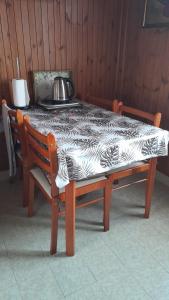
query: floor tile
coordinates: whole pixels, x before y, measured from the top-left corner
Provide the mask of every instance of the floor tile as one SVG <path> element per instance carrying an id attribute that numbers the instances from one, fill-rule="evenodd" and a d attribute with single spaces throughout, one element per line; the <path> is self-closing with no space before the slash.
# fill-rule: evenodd
<path id="1" fill-rule="evenodd" d="M 79 290 L 83 288 L 88 285 L 96 282 L 95 278 L 87 266 L 85 266 L 83 262 L 76 258 L 78 257 L 76 256 L 72 257 L 66 258 L 65 257 L 58 259 L 54 257 L 51 261 L 50 263 L 50 267 L 54 275 L 54 276 L 60 287 L 65 296 L 66 296 Z"/>
<path id="2" fill-rule="evenodd" d="M 18 286 L 13 272 L 11 267 L 9 258 L 8 257 L 7 252 L 4 245 L 1 241 L 0 244 L 0 299 L 3 300 L 13 299 L 20 300 L 22 299 L 20 294 Z"/>
<path id="3" fill-rule="evenodd" d="M 119 272 L 112 274 L 106 278 L 106 279 L 99 282 L 102 288 L 105 295 L 104 299 L 109 300 L 113 299 L 120 300 L 149 300 L 151 299 L 149 295 L 142 288 L 136 280 L 131 277 L 130 273 L 124 270 L 123 273 Z"/>
<path id="4" fill-rule="evenodd" d="M 1 238 L 0 245 L 0 300 L 21 299 L 60 299 L 80 300 L 87 299 L 143 300 L 153 299 L 158 300 L 169 299 L 168 287 L 169 283 L 169 217 L 169 205 L 168 198 L 169 188 L 157 182 L 153 198 L 151 215 L 149 220 L 143 219 L 144 207 L 144 196 L 145 190 L 143 184 L 113 193 L 110 215 L 111 228 L 109 232 L 103 232 L 102 215 L 103 215 L 101 202 L 94 206 L 77 210 L 76 217 L 76 252 L 74 257 L 65 257 L 65 219 L 60 217 L 59 224 L 58 253 L 51 257 L 49 253 L 50 239 L 50 218 L 51 214 L 50 207 L 39 193 L 35 202 L 35 215 L 31 218 L 26 218 L 26 209 L 22 208 L 22 182 L 18 181 L 12 186 L 6 181 L 0 181 L 0 234 Z"/>
<path id="5" fill-rule="evenodd" d="M 81 289 L 77 292 L 69 295 L 64 299 L 69 300 L 90 300 L 88 299 L 97 300 L 102 300 L 106 299 L 105 296 L 105 294 L 100 284 L 96 283 L 89 286 L 87 286 Z"/>

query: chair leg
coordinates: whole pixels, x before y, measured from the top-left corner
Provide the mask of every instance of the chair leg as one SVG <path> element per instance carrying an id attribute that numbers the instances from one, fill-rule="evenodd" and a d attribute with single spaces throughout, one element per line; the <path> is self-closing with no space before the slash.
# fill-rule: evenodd
<path id="1" fill-rule="evenodd" d="M 29 184 L 28 199 L 28 217 L 31 217 L 33 214 L 33 206 L 34 196 L 35 182 L 32 176 L 30 174 L 29 177 Z"/>
<path id="2" fill-rule="evenodd" d="M 156 171 L 157 158 L 151 160 L 151 164 L 150 169 L 148 173 L 148 179 L 146 189 L 146 193 L 145 210 L 144 217 L 147 218 L 149 218 L 150 211 L 151 205 L 152 194 L 154 186 L 154 183 Z"/>
<path id="3" fill-rule="evenodd" d="M 76 182 L 72 181 L 65 187 L 65 196 L 66 202 L 65 200 L 66 212 L 65 216 L 66 226 L 66 252 L 67 256 L 73 256 L 75 251 L 75 183 Z"/>
<path id="4" fill-rule="evenodd" d="M 24 208 L 25 207 L 28 205 L 28 201 L 29 185 L 29 174 L 27 168 L 23 166 L 23 203 L 22 203 Z"/>
<path id="5" fill-rule="evenodd" d="M 104 190 L 104 200 L 103 205 L 104 209 L 103 213 L 103 217 L 104 231 L 108 231 L 109 229 L 109 220 L 110 210 L 110 206 L 112 191 L 112 182 L 108 182 L 107 181 L 106 186 Z"/>
<path id="6" fill-rule="evenodd" d="M 50 254 L 52 255 L 56 253 L 57 251 L 57 243 L 58 227 L 58 206 L 55 199 L 53 199 L 52 202 L 52 208 L 51 206 L 52 210 L 51 223 L 51 239 Z"/>

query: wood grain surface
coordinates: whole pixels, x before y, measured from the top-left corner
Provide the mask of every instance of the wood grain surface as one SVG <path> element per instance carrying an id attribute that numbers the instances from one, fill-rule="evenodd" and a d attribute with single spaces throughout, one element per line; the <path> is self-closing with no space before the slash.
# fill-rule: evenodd
<path id="1" fill-rule="evenodd" d="M 19 57 L 21 77 L 28 80 L 28 87 L 32 102 L 33 100 L 33 84 L 31 74 L 32 70 L 56 70 L 71 69 L 73 73 L 73 78 L 75 85 L 76 93 L 82 97 L 88 94 L 111 99 L 120 97 L 126 104 L 154 113 L 159 110 L 162 114 L 162 128 L 169 129 L 169 69 L 168 65 L 169 41 L 169 28 L 142 28 L 142 21 L 144 9 L 144 1 L 136 0 L 48 0 L 0 0 L 0 98 L 6 98 L 9 104 L 11 100 L 11 79 L 16 77 L 16 57 Z M 161 158 L 159 166 L 160 170 L 169 175 L 169 158 Z"/>

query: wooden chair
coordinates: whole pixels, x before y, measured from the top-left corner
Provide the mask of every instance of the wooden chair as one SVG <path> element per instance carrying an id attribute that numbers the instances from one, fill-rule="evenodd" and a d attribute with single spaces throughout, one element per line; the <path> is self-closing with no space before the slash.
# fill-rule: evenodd
<path id="1" fill-rule="evenodd" d="M 19 174 L 21 178 L 23 174 L 23 181 L 24 185 L 23 190 L 23 206 L 25 207 L 27 204 L 27 195 L 28 191 L 27 186 L 27 171 L 26 152 L 26 147 L 24 143 L 24 139 L 23 120 L 23 115 L 21 111 L 17 110 L 10 109 L 9 108 L 8 113 L 10 119 L 10 123 L 15 153 L 15 155 L 18 166 Z M 6 100 L 2 100 L 2 105 L 7 105 L 7 104 Z"/>
<path id="2" fill-rule="evenodd" d="M 146 172 L 147 176 L 145 179 L 143 179 L 112 189 L 115 190 L 124 187 L 126 187 L 132 184 L 146 181 L 147 182 L 146 187 L 145 208 L 144 218 L 149 218 L 150 211 L 151 205 L 151 201 L 154 184 L 155 177 L 156 171 L 157 158 L 153 158 L 148 160 L 139 162 L 133 163 L 125 167 L 123 167 L 117 170 L 113 170 L 110 172 L 108 172 L 108 178 L 113 182 L 116 180 L 130 176 L 138 173 L 142 173 Z M 161 117 L 161 113 L 151 114 L 131 107 L 123 105 L 123 101 L 114 100 L 112 106 L 112 110 L 117 113 L 122 114 L 126 114 L 132 116 L 134 116 L 134 118 L 140 118 L 148 121 L 153 125 L 157 127 L 161 126 L 160 125 Z"/>
<path id="3" fill-rule="evenodd" d="M 95 190 L 104 189 L 104 198 L 95 199 L 81 204 L 76 203 L 76 208 L 86 206 L 97 202 L 98 201 L 103 200 L 104 205 L 103 222 L 105 231 L 109 230 L 109 212 L 112 184 L 103 176 L 96 178 L 87 179 L 83 181 L 79 181 L 75 183 L 75 189 L 71 190 L 69 187 L 73 182 L 68 185 L 68 193 L 65 188 L 61 189 L 57 188 L 55 181 L 58 170 L 57 153 L 57 145 L 54 136 L 50 133 L 46 136 L 40 133 L 30 125 L 28 116 L 24 116 L 24 122 L 25 134 L 27 147 L 29 171 L 29 191 L 28 212 L 28 216 L 32 216 L 33 212 L 34 189 L 36 184 L 44 195 L 46 200 L 51 206 L 51 240 L 50 253 L 52 254 L 56 253 L 57 247 L 58 216 L 65 214 L 65 218 L 67 226 L 66 235 L 67 255 L 71 256 L 74 255 L 74 251 L 71 240 L 74 238 L 74 232 L 71 232 L 71 228 L 69 228 L 68 224 L 72 225 L 75 220 L 75 216 L 59 209 L 59 201 L 65 202 L 65 205 L 73 205 L 69 200 L 71 192 L 77 197 Z"/>

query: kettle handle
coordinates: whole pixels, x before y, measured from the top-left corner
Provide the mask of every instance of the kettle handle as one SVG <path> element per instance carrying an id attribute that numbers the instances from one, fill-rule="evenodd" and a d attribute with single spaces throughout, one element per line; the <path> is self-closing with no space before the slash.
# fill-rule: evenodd
<path id="1" fill-rule="evenodd" d="M 67 78 L 66 77 L 66 82 L 70 83 L 72 92 L 70 93 L 69 98 L 72 98 L 74 96 L 74 92 L 75 92 L 73 83 L 71 79 Z"/>

